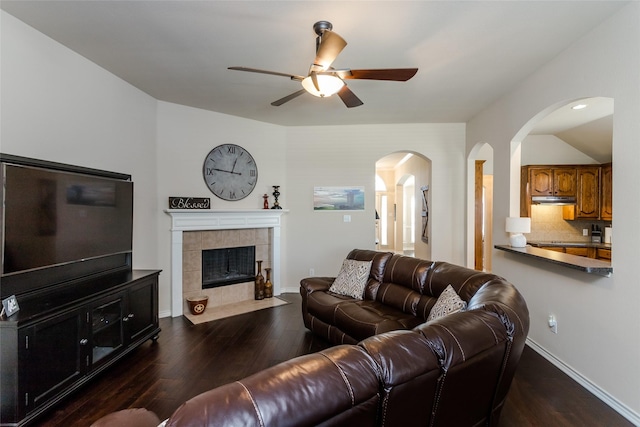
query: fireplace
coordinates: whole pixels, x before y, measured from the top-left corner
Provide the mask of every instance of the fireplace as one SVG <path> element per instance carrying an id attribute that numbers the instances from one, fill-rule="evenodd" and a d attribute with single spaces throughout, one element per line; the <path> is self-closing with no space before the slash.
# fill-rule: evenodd
<path id="1" fill-rule="evenodd" d="M 216 306 L 239 301 L 254 299 L 254 289 L 253 280 L 243 283 L 206 289 L 202 289 L 202 250 L 256 245 L 255 259 L 264 261 L 263 267 L 271 267 L 274 295 L 280 295 L 281 253 L 281 218 L 288 210 L 257 209 L 243 210 L 164 210 L 171 218 L 171 313 L 173 317 L 180 316 L 188 307 L 185 298 L 203 294 L 209 296 L 208 309 Z"/>
<path id="2" fill-rule="evenodd" d="M 214 249 L 208 249 L 202 250 L 202 288 L 206 289 L 246 282 L 255 280 L 255 254 L 256 250 L 255 246 L 244 246 L 242 247 L 237 247 Z"/>

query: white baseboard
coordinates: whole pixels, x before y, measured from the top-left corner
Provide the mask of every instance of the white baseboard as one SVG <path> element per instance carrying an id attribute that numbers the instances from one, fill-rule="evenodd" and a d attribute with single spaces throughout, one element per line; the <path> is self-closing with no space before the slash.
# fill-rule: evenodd
<path id="1" fill-rule="evenodd" d="M 607 392 L 592 382 L 574 369 L 557 358 L 531 339 L 527 338 L 526 343 L 535 351 L 591 393 L 636 426 L 640 426 L 640 415 L 616 399 Z"/>
<path id="2" fill-rule="evenodd" d="M 169 310 L 159 311 L 159 318 L 171 317 L 171 311 Z"/>

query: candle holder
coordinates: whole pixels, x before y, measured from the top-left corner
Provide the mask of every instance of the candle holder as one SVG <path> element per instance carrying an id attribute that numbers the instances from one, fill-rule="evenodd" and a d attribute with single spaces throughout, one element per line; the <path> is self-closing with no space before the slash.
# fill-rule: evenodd
<path id="1" fill-rule="evenodd" d="M 272 205 L 271 209 L 281 209 L 283 208 L 279 205 L 278 198 L 280 194 L 279 189 L 280 186 L 276 185 L 277 186 L 273 186 L 274 191 L 273 192 L 274 200 L 273 207 Z"/>

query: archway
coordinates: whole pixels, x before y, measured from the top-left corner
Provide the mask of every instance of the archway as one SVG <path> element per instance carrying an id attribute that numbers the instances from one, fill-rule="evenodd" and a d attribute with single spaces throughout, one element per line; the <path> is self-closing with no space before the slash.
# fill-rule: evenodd
<path id="1" fill-rule="evenodd" d="M 613 114 L 613 98 L 591 97 L 560 102 L 542 111 L 529 121 L 512 140 L 511 153 L 510 216 L 531 216 L 531 232 L 527 236 L 528 241 L 548 241 L 577 242 L 590 240 L 589 232 L 593 226 L 603 229 L 612 224 L 612 185 L 611 180 L 608 190 L 603 188 L 606 170 L 610 175 L 612 168 Z M 549 166 L 568 165 L 577 167 L 576 178 L 576 205 L 560 206 L 554 203 L 545 203 L 529 205 L 526 195 L 521 193 L 527 189 L 526 184 L 521 182 L 521 166 Z M 590 217 L 572 216 L 569 213 L 580 211 L 581 195 L 585 193 L 580 189 L 582 172 L 589 167 L 598 169 L 596 187 L 593 192 L 598 199 L 596 211 Z M 608 214 L 604 212 L 607 208 L 604 204 L 608 202 Z"/>
<path id="2" fill-rule="evenodd" d="M 420 154 L 405 151 L 392 153 L 379 159 L 376 163 L 376 180 L 380 183 L 376 185 L 376 209 L 379 219 L 376 219 L 377 249 L 412 255 L 421 258 L 430 259 L 431 251 L 428 241 L 430 226 L 426 209 L 429 203 L 428 192 L 423 192 L 421 188 L 429 186 L 431 175 L 431 164 L 429 160 Z"/>

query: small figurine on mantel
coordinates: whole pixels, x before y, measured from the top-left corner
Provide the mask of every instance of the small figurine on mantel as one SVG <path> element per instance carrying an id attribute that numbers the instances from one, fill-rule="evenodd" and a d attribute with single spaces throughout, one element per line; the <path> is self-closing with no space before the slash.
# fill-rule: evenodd
<path id="1" fill-rule="evenodd" d="M 263 205 L 263 209 L 269 209 L 268 197 L 269 197 L 266 193 L 262 196 L 264 200 Z"/>

